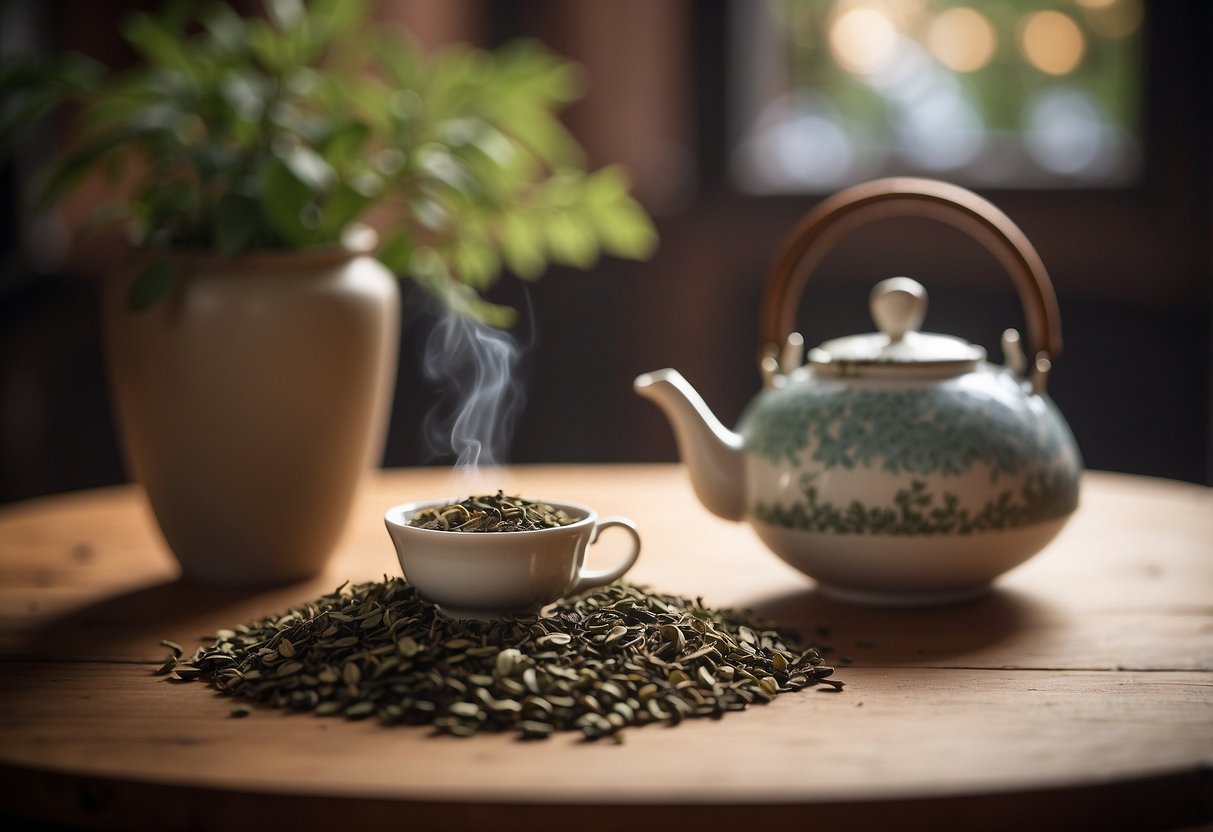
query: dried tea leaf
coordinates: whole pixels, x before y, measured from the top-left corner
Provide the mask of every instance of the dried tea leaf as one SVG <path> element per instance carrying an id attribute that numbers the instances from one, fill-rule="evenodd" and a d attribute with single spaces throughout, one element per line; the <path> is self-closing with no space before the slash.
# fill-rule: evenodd
<path id="1" fill-rule="evenodd" d="M 505 495 L 500 489 L 496 495 L 474 496 L 455 503 L 423 510 L 407 521 L 409 525 L 432 530 L 463 532 L 500 532 L 531 531 L 568 525 L 578 520 L 562 509 L 543 503 Z"/>
<path id="2" fill-rule="evenodd" d="M 777 695 L 814 686 L 833 692 L 842 688 L 818 652 L 795 644 L 791 636 L 746 614 L 708 608 L 701 601 L 660 594 L 620 582 L 557 602 L 538 616 L 483 622 L 447 618 L 418 596 L 404 580 L 386 578 L 381 582 L 344 586 L 299 608 L 220 632 L 188 662 L 172 654 L 158 672 L 177 682 L 201 678 L 220 691 L 250 701 L 358 720 L 374 716 L 389 724 L 428 724 L 443 733 L 466 737 L 481 731 L 514 731 L 522 739 L 540 739 L 559 731 L 580 731 L 587 739 L 618 738 L 625 727 L 659 721 L 675 724 L 685 718 L 717 717 L 770 701 Z"/>

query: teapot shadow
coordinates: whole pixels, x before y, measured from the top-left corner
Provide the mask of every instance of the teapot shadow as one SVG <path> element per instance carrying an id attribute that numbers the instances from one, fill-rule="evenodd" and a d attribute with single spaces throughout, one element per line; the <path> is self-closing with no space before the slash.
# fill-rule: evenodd
<path id="1" fill-rule="evenodd" d="M 798 591 L 751 602 L 748 606 L 755 614 L 796 632 L 803 643 L 817 646 L 829 662 L 845 665 L 901 665 L 1002 666 L 1000 645 L 1023 636 L 1028 631 L 1041 629 L 1051 616 L 1048 605 L 1023 592 L 995 587 L 976 599 L 944 606 L 913 608 L 866 607 L 836 600 L 812 586 Z"/>

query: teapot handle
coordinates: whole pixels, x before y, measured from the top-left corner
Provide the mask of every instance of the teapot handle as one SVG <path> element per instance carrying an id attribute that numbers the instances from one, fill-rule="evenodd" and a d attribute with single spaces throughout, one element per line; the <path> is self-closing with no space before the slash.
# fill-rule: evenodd
<path id="1" fill-rule="evenodd" d="M 1011 274 L 1024 308 L 1029 338 L 1030 378 L 1034 389 L 1043 393 L 1052 361 L 1061 353 L 1062 345 L 1059 311 L 1051 280 L 1036 249 L 1014 222 L 991 202 L 962 187 L 937 180 L 906 177 L 878 179 L 850 187 L 824 200 L 801 221 L 785 242 L 765 287 L 760 324 L 760 369 L 768 383 L 780 372 L 779 358 L 794 327 L 797 309 L 806 281 L 831 245 L 855 228 L 874 220 L 898 217 L 921 217 L 938 220 L 965 232 L 984 245 Z"/>

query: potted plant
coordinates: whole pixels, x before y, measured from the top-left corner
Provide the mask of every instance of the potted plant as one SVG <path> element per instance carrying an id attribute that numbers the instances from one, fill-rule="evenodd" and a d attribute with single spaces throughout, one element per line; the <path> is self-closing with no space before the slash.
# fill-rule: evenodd
<path id="1" fill-rule="evenodd" d="M 321 570 L 344 525 L 360 476 L 381 452 L 395 372 L 399 319 L 397 277 L 411 279 L 456 313 L 494 325 L 509 325 L 515 313 L 483 296 L 505 269 L 522 278 L 535 278 L 552 262 L 588 268 L 601 251 L 625 257 L 645 257 L 655 244 L 654 230 L 616 167 L 587 173 L 576 143 L 555 114 L 579 95 L 577 68 L 533 42 L 515 42 L 490 53 L 458 46 L 426 54 L 405 34 L 371 26 L 364 2 L 273 0 L 262 17 L 243 18 L 221 2 L 186 17 L 177 3 L 158 16 L 135 14 L 121 28 L 141 62 L 123 73 L 108 73 L 80 59 L 6 67 L 0 82 L 6 100 L 0 134 L 66 103 L 77 138 L 43 181 L 39 203 L 53 205 L 89 177 L 107 175 L 122 196 L 108 214 L 132 235 L 131 266 L 105 288 L 105 317 L 110 376 L 128 467 L 145 488 L 160 526 L 187 576 L 225 583 L 264 583 L 308 577 Z M 385 228 L 378 245 L 367 220 Z"/>

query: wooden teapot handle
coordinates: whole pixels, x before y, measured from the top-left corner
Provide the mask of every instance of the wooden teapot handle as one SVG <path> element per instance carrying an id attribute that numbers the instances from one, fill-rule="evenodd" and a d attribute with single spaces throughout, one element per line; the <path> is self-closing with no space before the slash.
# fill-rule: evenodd
<path id="1" fill-rule="evenodd" d="M 1032 243 L 1006 214 L 982 197 L 960 186 L 930 179 L 897 177 L 874 180 L 851 187 L 824 200 L 799 223 L 782 247 L 766 286 L 760 320 L 760 368 L 768 379 L 778 368 L 777 362 L 792 331 L 804 285 L 829 248 L 844 235 L 867 222 L 888 218 L 920 217 L 939 220 L 969 234 L 992 253 L 1012 276 L 1025 311 L 1028 332 L 1030 377 L 1036 390 L 1043 391 L 1051 363 L 1063 350 L 1059 312 L 1053 286 L 1043 263 Z"/>

